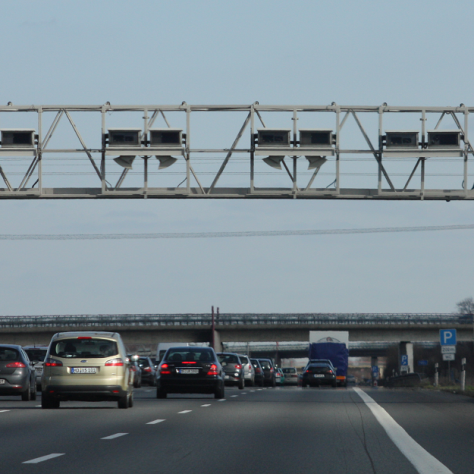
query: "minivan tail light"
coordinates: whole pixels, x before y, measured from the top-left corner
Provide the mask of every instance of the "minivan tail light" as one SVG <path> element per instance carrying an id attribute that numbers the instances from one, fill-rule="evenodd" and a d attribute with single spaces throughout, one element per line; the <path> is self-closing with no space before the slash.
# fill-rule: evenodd
<path id="1" fill-rule="evenodd" d="M 26 365 L 24 363 L 20 362 L 13 362 L 6 365 L 6 368 L 26 368 Z"/>
<path id="2" fill-rule="evenodd" d="M 168 364 L 164 363 L 166 364 L 162 364 L 160 368 L 160 374 L 171 374 L 171 372 L 169 368 Z"/>
<path id="3" fill-rule="evenodd" d="M 270 368 L 270 372 L 273 373 L 274 371 L 274 369 L 272 368 Z"/>
<path id="4" fill-rule="evenodd" d="M 124 366 L 124 363 L 122 358 L 115 358 L 117 359 L 112 359 L 105 362 L 105 366 Z"/>
<path id="5" fill-rule="evenodd" d="M 45 360 L 44 366 L 51 367 L 59 367 L 63 366 L 62 362 L 58 360 L 50 358 L 49 358 Z"/>
<path id="6" fill-rule="evenodd" d="M 218 375 L 217 365 L 213 364 L 210 367 L 209 371 L 208 371 L 207 375 Z"/>
<path id="7" fill-rule="evenodd" d="M 241 369 L 242 367 L 242 365 L 238 364 L 236 364 L 235 367 L 235 369 Z"/>

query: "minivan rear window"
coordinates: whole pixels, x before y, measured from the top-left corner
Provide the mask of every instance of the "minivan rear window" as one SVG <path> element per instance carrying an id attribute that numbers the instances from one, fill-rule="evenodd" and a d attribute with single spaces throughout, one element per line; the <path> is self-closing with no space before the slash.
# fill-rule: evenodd
<path id="1" fill-rule="evenodd" d="M 50 356 L 56 356 L 64 358 L 101 358 L 113 356 L 118 354 L 118 349 L 117 344 L 115 341 L 96 338 L 73 338 L 69 339 L 63 339 L 52 343 L 50 350 Z"/>
<path id="2" fill-rule="evenodd" d="M 288 374 L 294 373 L 293 374 L 297 372 L 296 369 L 297 368 L 283 368 L 283 373 Z"/>
<path id="3" fill-rule="evenodd" d="M 19 361 L 20 357 L 19 352 L 14 349 L 8 348 L 0 348 L 0 361 Z"/>
<path id="4" fill-rule="evenodd" d="M 261 367 L 264 369 L 271 369 L 271 366 L 269 361 L 261 360 L 260 361 Z"/>
<path id="5" fill-rule="evenodd" d="M 44 361 L 47 351 L 47 349 L 25 349 L 25 351 L 31 361 Z"/>

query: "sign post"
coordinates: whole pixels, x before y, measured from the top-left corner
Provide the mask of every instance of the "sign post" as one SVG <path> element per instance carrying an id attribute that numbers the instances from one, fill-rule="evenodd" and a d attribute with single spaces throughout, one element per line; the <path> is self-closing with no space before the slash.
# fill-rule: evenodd
<path id="1" fill-rule="evenodd" d="M 434 385 L 437 386 L 439 385 L 439 371 L 438 373 L 439 364 L 437 363 L 435 363 L 435 380 Z"/>
<path id="2" fill-rule="evenodd" d="M 440 329 L 440 342 L 442 350 L 443 358 L 444 361 L 448 361 L 448 374 L 449 380 L 451 380 L 450 361 L 455 360 L 455 349 L 457 341 L 457 334 L 456 329 Z M 443 349 L 446 347 L 450 347 L 452 349 Z"/>
<path id="3" fill-rule="evenodd" d="M 466 358 L 462 358 L 461 367 L 462 365 L 461 378 L 461 390 L 464 391 L 465 389 L 465 370 Z"/>

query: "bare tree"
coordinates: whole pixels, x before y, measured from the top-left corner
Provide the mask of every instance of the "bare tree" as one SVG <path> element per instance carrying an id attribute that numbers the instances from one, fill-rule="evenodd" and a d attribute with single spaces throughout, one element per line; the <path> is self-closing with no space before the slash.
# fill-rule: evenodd
<path id="1" fill-rule="evenodd" d="M 474 300 L 471 296 L 457 303 L 458 311 L 461 314 L 474 314 Z"/>

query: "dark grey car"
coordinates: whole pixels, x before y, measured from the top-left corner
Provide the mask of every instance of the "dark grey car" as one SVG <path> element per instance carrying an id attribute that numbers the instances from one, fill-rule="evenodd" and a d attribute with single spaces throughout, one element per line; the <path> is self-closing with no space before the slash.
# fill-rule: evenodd
<path id="1" fill-rule="evenodd" d="M 217 355 L 222 366 L 225 374 L 225 385 L 237 385 L 239 389 L 244 389 L 245 385 L 245 379 L 243 366 L 242 362 L 240 358 L 237 354 L 233 353 L 218 353 Z"/>
<path id="2" fill-rule="evenodd" d="M 276 379 L 275 370 L 273 364 L 273 362 L 269 359 L 258 359 L 263 370 L 264 374 L 264 385 L 275 387 L 276 385 Z"/>
<path id="3" fill-rule="evenodd" d="M 0 347 L 0 395 L 4 396 L 13 395 L 20 395 L 23 401 L 36 400 L 36 380 L 35 371 L 25 351 L 18 345 L 2 345 Z"/>

